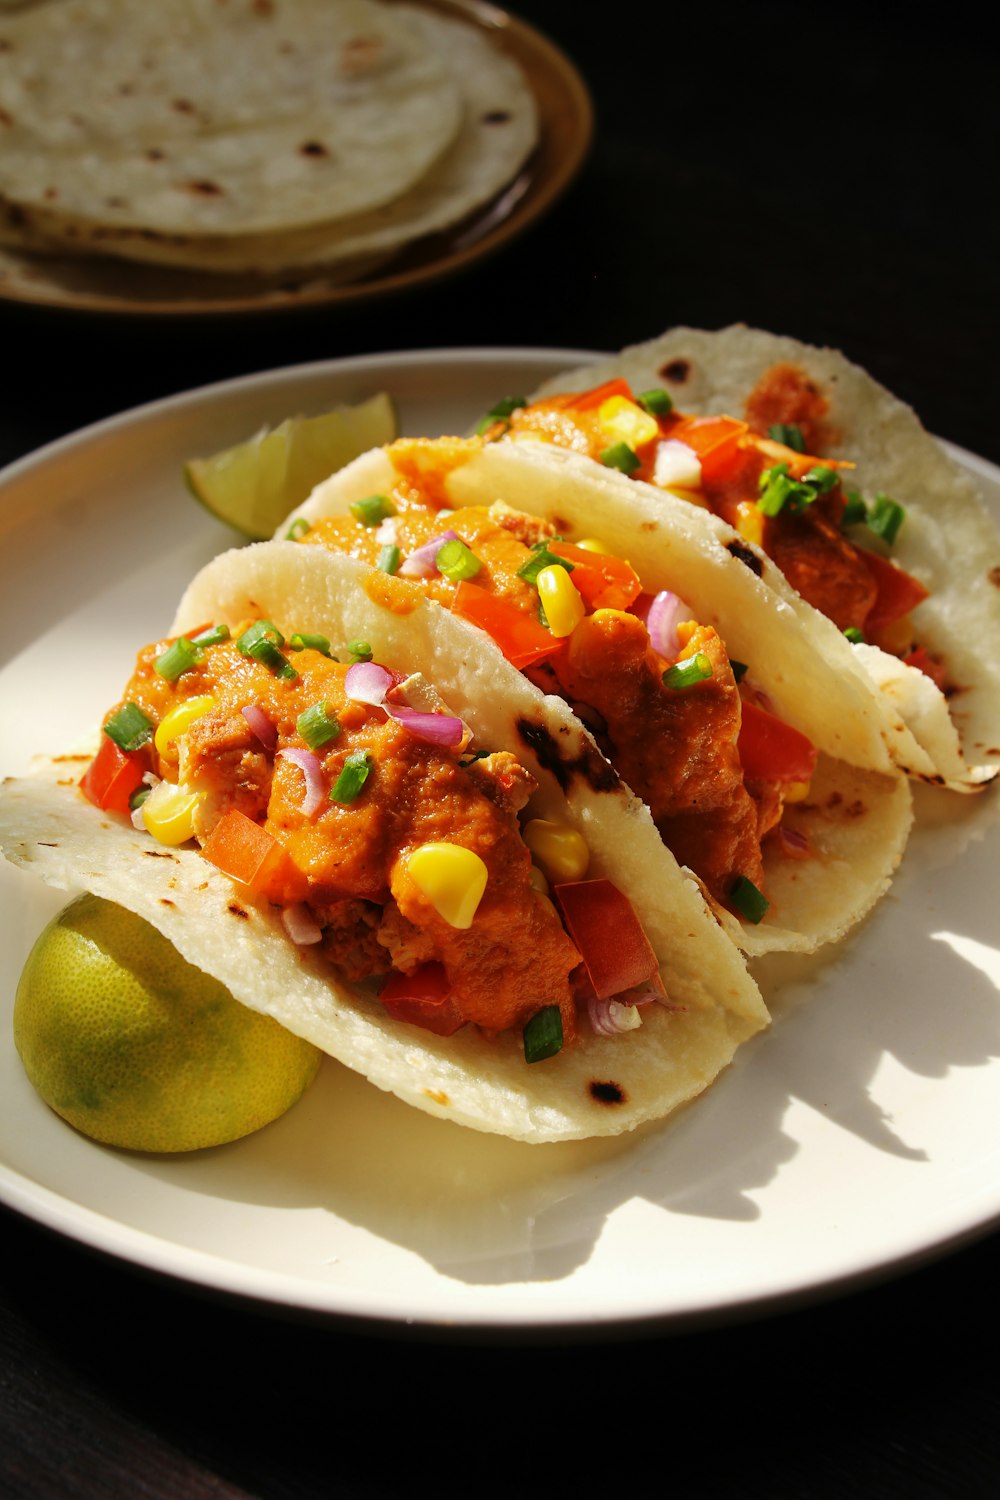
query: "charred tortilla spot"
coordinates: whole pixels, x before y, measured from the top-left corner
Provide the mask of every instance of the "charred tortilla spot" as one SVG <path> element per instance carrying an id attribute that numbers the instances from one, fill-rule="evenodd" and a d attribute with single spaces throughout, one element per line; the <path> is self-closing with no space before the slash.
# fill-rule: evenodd
<path id="1" fill-rule="evenodd" d="M 187 191 L 198 196 L 208 197 L 215 196 L 224 196 L 224 188 L 210 180 L 191 181 L 185 185 Z"/>
<path id="2" fill-rule="evenodd" d="M 234 901 L 227 904 L 227 910 L 236 917 L 243 920 L 249 920 L 249 913 L 236 902 Z"/>
<path id="3" fill-rule="evenodd" d="M 489 125 L 506 124 L 511 118 L 509 112 L 502 110 L 493 110 L 481 116 L 481 120 L 483 124 Z"/>
<path id="4" fill-rule="evenodd" d="M 743 563 L 758 577 L 762 576 L 763 566 L 760 558 L 749 548 L 735 540 L 727 543 L 727 549 L 734 558 Z"/>
<path id="5" fill-rule="evenodd" d="M 177 856 L 165 849 L 147 849 L 145 848 L 141 851 L 145 857 L 168 859 L 177 862 Z"/>
<path id="6" fill-rule="evenodd" d="M 625 1103 L 627 1099 L 626 1091 L 618 1084 L 612 1081 L 592 1080 L 589 1085 L 589 1092 L 595 1103 L 607 1105 L 619 1105 Z"/>
<path id="7" fill-rule="evenodd" d="M 572 758 L 567 755 L 549 730 L 544 726 L 527 719 L 518 718 L 516 726 L 519 737 L 533 752 L 542 766 L 554 776 L 564 791 L 568 789 L 574 776 L 581 776 L 595 792 L 618 791 L 620 779 L 612 766 L 596 749 L 581 739 L 579 754 Z"/>
<path id="8" fill-rule="evenodd" d="M 662 366 L 659 372 L 662 378 L 673 384 L 682 384 L 686 382 L 690 374 L 690 362 L 682 358 L 677 358 Z"/>
<path id="9" fill-rule="evenodd" d="M 987 574 L 987 580 L 994 586 L 1000 588 L 1000 564 L 990 569 Z"/>
<path id="10" fill-rule="evenodd" d="M 325 157 L 330 154 L 328 148 L 321 142 L 312 140 L 303 143 L 299 148 L 300 154 L 307 157 Z"/>

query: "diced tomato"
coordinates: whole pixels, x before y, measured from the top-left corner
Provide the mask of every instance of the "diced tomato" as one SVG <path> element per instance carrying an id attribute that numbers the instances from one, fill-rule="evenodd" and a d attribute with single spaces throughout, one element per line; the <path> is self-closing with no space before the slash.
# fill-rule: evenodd
<path id="1" fill-rule="evenodd" d="M 454 612 L 487 632 L 514 667 L 522 669 L 562 649 L 563 642 L 552 634 L 534 617 L 502 597 L 492 594 L 478 585 L 463 581 L 458 585 L 451 606 Z"/>
<path id="2" fill-rule="evenodd" d="M 103 810 L 129 815 L 129 799 L 142 783 L 143 776 L 150 767 L 148 755 L 144 751 L 124 752 L 108 735 L 102 735 L 100 748 L 80 782 L 81 790 L 90 801 Z"/>
<path id="3" fill-rule="evenodd" d="M 396 972 L 391 975 L 380 992 L 379 999 L 392 1019 L 416 1025 L 442 1036 L 450 1036 L 463 1025 L 464 1019 L 453 996 L 450 982 L 442 963 L 431 961 L 420 966 L 411 974 Z"/>
<path id="4" fill-rule="evenodd" d="M 642 983 L 658 972 L 657 958 L 629 900 L 607 879 L 599 878 L 556 885 L 554 890 L 568 933 L 579 950 L 597 999 L 610 998 Z"/>
<path id="5" fill-rule="evenodd" d="M 769 712 L 748 701 L 742 703 L 741 727 L 737 742 L 745 779 L 749 782 L 809 782 L 815 770 L 818 752 L 808 737 Z"/>
<path id="6" fill-rule="evenodd" d="M 627 380 L 617 377 L 591 389 L 580 393 L 575 393 L 567 397 L 566 406 L 579 410 L 587 410 L 600 405 L 609 398 L 617 395 L 629 400 L 635 400 Z"/>
<path id="7" fill-rule="evenodd" d="M 549 544 L 549 551 L 573 564 L 572 580 L 590 611 L 602 608 L 628 609 L 641 592 L 640 580 L 628 562 L 613 555 L 597 553 L 560 540 Z"/>
<path id="8" fill-rule="evenodd" d="M 739 444 L 749 430 L 748 423 L 722 415 L 685 417 L 670 429 L 669 437 L 684 443 L 698 454 L 701 462 L 703 484 L 719 481 L 739 457 Z"/>
<path id="9" fill-rule="evenodd" d="M 875 553 L 859 548 L 859 554 L 875 581 L 878 589 L 876 599 L 865 619 L 864 628 L 866 635 L 873 635 L 908 614 L 927 597 L 929 592 L 922 583 L 889 560 Z"/>
<path id="10" fill-rule="evenodd" d="M 202 847 L 203 855 L 225 874 L 257 893 L 280 898 L 289 894 L 290 876 L 294 873 L 290 858 L 280 842 L 265 828 L 237 808 L 230 808 L 219 820 Z"/>

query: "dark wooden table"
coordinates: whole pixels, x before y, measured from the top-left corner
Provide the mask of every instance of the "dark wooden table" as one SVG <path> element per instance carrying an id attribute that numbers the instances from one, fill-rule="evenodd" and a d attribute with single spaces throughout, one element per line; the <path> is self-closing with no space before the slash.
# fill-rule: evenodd
<path id="1" fill-rule="evenodd" d="M 598 133 L 586 167 L 571 190 L 527 236 L 457 278 L 381 304 L 234 320 L 113 320 L 13 307 L 0 310 L 5 370 L 0 445 L 4 462 L 95 419 L 176 390 L 253 370 L 369 351 L 476 344 L 618 347 L 681 321 L 713 328 L 737 320 L 841 347 L 919 409 L 929 428 L 997 462 L 997 259 L 995 66 L 966 3 L 937 11 L 931 21 L 869 5 L 720 4 L 692 16 L 676 6 L 582 7 L 526 0 L 519 10 L 574 57 L 594 93 Z M 303 1499 L 423 1493 L 655 1492 L 687 1497 L 967 1497 L 996 1494 L 1000 1462 L 997 1283 L 1000 1241 L 990 1225 L 978 1240 L 875 1286 L 744 1322 L 677 1333 L 504 1344 L 299 1322 L 263 1307 L 224 1302 L 99 1257 L 6 1211 L 0 1214 L 0 1491 L 4 1496 Z"/>

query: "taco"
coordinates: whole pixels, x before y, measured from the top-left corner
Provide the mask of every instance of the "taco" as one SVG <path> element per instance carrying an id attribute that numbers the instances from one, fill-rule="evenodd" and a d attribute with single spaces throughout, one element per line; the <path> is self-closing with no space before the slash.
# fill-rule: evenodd
<path id="1" fill-rule="evenodd" d="M 769 1017 L 741 956 L 715 923 L 696 884 L 667 858 L 646 808 L 626 790 L 564 703 L 543 697 L 473 627 L 422 599 L 401 615 L 371 599 L 362 563 L 291 543 L 268 542 L 221 555 L 191 582 L 169 636 L 139 651 L 135 671 L 93 747 L 55 758 L 0 788 L 0 846 L 8 859 L 61 888 L 83 888 L 138 912 L 233 993 L 399 1097 L 438 1117 L 534 1143 L 617 1133 L 661 1117 L 705 1088 Z"/>
<path id="2" fill-rule="evenodd" d="M 645 802 L 668 850 L 702 882 L 719 921 L 744 952 L 810 951 L 843 935 L 885 891 L 902 854 L 911 821 L 911 797 L 888 744 L 893 730 L 866 675 L 835 671 L 814 648 L 814 612 L 797 599 L 778 600 L 759 573 L 756 553 L 728 546 L 729 529 L 650 489 L 651 509 L 639 514 L 630 481 L 564 449 L 532 443 L 486 442 L 474 439 L 403 439 L 367 454 L 320 485 L 284 527 L 302 552 L 349 553 L 370 565 L 369 594 L 403 615 L 423 598 L 483 629 L 496 648 L 496 660 L 516 666 L 541 693 L 567 701 L 632 791 Z"/>
<path id="3" fill-rule="evenodd" d="M 991 782 L 1000 767 L 1000 661 L 982 643 L 1000 635 L 1000 539 L 970 475 L 923 429 L 913 411 L 841 354 L 738 325 L 713 333 L 682 327 L 556 378 L 490 428 L 490 436 L 535 436 L 624 467 L 636 479 L 707 507 L 773 560 L 791 586 L 825 618 L 815 626 L 816 644 L 841 671 L 864 669 L 910 733 L 895 740 L 899 763 L 909 774 L 967 792 Z"/>

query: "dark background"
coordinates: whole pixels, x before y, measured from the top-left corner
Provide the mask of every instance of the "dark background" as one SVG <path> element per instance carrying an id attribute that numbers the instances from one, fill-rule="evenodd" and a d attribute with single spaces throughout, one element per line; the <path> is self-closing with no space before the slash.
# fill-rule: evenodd
<path id="1" fill-rule="evenodd" d="M 11 459 L 64 432 L 151 398 L 247 371 L 363 352 L 483 343 L 617 348 L 680 321 L 713 328 L 738 320 L 840 348 L 917 407 L 929 428 L 997 462 L 996 60 L 971 5 L 915 9 L 856 5 L 718 4 L 691 14 L 671 5 L 587 6 L 528 0 L 517 9 L 573 57 L 592 90 L 598 124 L 591 156 L 571 190 L 528 235 L 457 278 L 382 302 L 240 319 L 105 319 L 12 306 L 0 310 L 4 370 L 0 458 Z M 640 1490 L 689 1497 L 979 1496 L 996 1493 L 1000 1462 L 997 1286 L 1000 1244 L 995 1234 L 880 1286 L 728 1327 L 528 1348 L 297 1324 L 257 1308 L 226 1305 L 106 1262 L 5 1212 L 0 1217 L 0 1494 L 20 1497 L 393 1496 L 428 1491 L 481 1494 Z"/>

